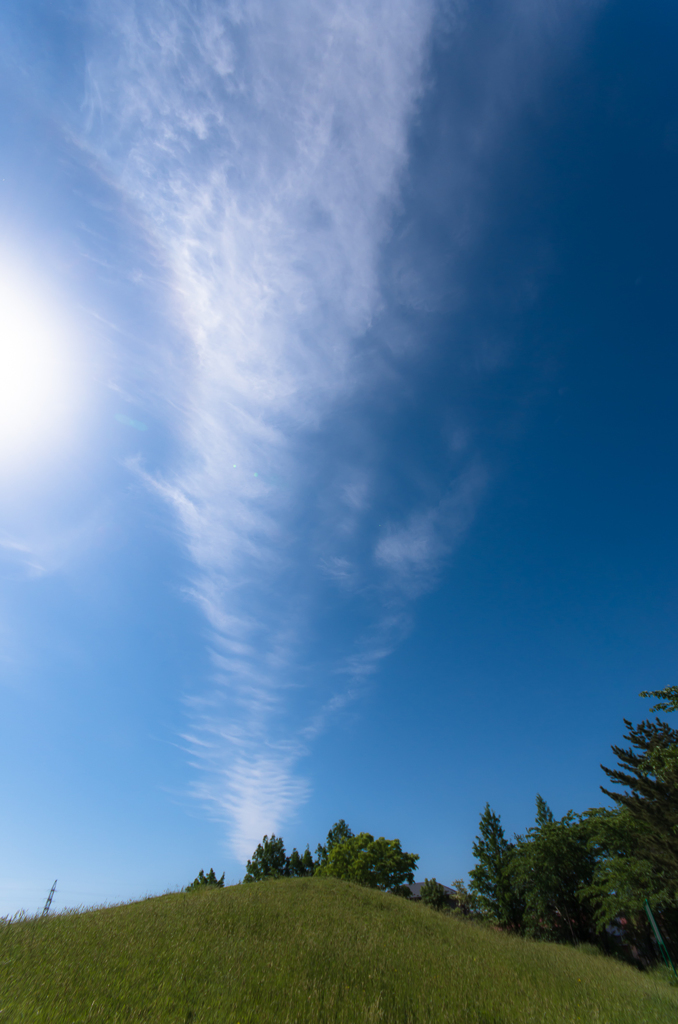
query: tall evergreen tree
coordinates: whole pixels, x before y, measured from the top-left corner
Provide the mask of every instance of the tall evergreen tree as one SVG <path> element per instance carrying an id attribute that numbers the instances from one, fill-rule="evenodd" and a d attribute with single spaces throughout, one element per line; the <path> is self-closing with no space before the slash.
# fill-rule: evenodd
<path id="1" fill-rule="evenodd" d="M 678 891 L 678 732 L 657 718 L 654 722 L 647 720 L 635 726 L 628 720 L 623 720 L 628 732 L 624 737 L 632 744 L 628 749 L 613 745 L 612 749 L 618 760 L 618 769 L 611 769 L 601 766 L 612 783 L 625 787 L 629 792 L 614 792 L 601 787 L 602 791 L 627 811 L 641 827 L 637 837 L 637 854 L 652 864 L 655 872 L 662 875 L 666 883 Z"/>
<path id="2" fill-rule="evenodd" d="M 630 748 L 611 747 L 619 762 L 616 769 L 603 768 L 611 782 L 627 789 L 622 793 L 600 788 L 617 803 L 617 808 L 611 811 L 593 810 L 589 812 L 595 819 L 594 839 L 598 846 L 599 858 L 590 893 L 597 903 L 597 922 L 600 928 L 606 916 L 623 913 L 637 937 L 637 944 L 652 950 L 642 905 L 646 897 L 650 900 L 660 923 L 675 939 L 678 935 L 678 732 L 661 720 L 644 721 L 636 726 L 624 719 Z M 670 686 L 658 691 L 645 691 L 640 695 L 661 699 L 651 710 L 678 711 L 678 687 Z"/>
<path id="3" fill-rule="evenodd" d="M 538 792 L 536 798 L 536 806 L 537 810 L 536 815 L 536 827 L 540 828 L 546 825 L 553 823 L 554 819 L 553 813 L 546 802 Z"/>
<path id="4" fill-rule="evenodd" d="M 302 859 L 296 848 L 294 848 L 287 862 L 287 874 L 292 877 L 299 877 L 304 874 L 302 862 Z"/>
<path id="5" fill-rule="evenodd" d="M 660 690 L 650 691 L 642 691 L 639 696 L 647 698 L 659 698 L 658 703 L 650 708 L 651 712 L 661 711 L 666 712 L 678 711 L 678 685 L 670 685 Z"/>
<path id="6" fill-rule="evenodd" d="M 315 866 L 308 845 L 303 855 L 300 855 L 298 851 L 294 848 L 289 858 L 287 865 L 287 873 L 292 877 L 301 877 L 313 875 Z"/>
<path id="7" fill-rule="evenodd" d="M 333 825 L 329 831 L 324 845 L 318 844 L 316 851 L 317 862 L 319 866 L 326 865 L 330 853 L 334 847 L 348 839 L 354 838 L 354 834 L 344 819 L 341 819 Z"/>
<path id="8" fill-rule="evenodd" d="M 248 860 L 246 873 L 243 882 L 252 882 L 284 876 L 288 874 L 288 863 L 282 837 L 277 837 L 273 834 L 270 838 L 266 835 L 253 853 L 251 860 Z"/>
<path id="9" fill-rule="evenodd" d="M 200 870 L 199 874 L 190 885 L 186 887 L 186 891 L 192 891 L 208 887 L 217 887 L 224 888 L 224 883 L 225 873 L 218 879 L 212 867 L 206 876 L 203 870 Z"/>
<path id="10" fill-rule="evenodd" d="M 481 816 L 479 828 L 480 833 L 472 847 L 477 864 L 469 873 L 470 888 L 480 909 L 493 917 L 499 922 L 515 928 L 521 928 L 524 908 L 524 900 L 512 881 L 513 862 L 515 847 L 506 839 L 499 815 L 492 811 L 488 802 Z"/>

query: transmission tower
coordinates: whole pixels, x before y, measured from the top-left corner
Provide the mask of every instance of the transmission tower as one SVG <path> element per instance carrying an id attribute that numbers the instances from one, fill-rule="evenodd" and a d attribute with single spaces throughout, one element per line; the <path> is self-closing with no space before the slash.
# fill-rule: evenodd
<path id="1" fill-rule="evenodd" d="M 41 916 L 44 917 L 48 915 L 53 898 L 56 890 L 57 880 L 55 880 L 50 891 L 48 896 Z"/>

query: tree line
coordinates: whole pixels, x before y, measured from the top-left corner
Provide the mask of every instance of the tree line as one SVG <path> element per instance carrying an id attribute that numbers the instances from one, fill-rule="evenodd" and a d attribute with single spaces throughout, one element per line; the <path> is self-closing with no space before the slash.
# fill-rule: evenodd
<path id="1" fill-rule="evenodd" d="M 470 872 L 469 896 L 471 909 L 496 921 L 501 926 L 530 936 L 572 943 L 597 941 L 604 944 L 607 926 L 622 925 L 626 940 L 636 946 L 640 955 L 652 959 L 653 951 L 644 905 L 647 899 L 669 935 L 678 936 L 678 732 L 658 718 L 634 724 L 624 718 L 628 747 L 612 746 L 618 767 L 602 767 L 611 784 L 622 790 L 600 788 L 613 802 L 612 807 L 595 807 L 578 814 L 571 810 L 557 820 L 543 798 L 537 794 L 535 823 L 522 835 L 507 839 L 499 816 L 487 804 L 480 818 L 480 833 L 473 845 L 476 866 Z M 660 698 L 651 711 L 678 711 L 678 687 L 673 686 L 657 691 L 644 691 L 640 696 Z"/>
<path id="2" fill-rule="evenodd" d="M 537 793 L 535 822 L 525 833 L 508 840 L 498 814 L 487 804 L 481 816 L 478 836 L 472 846 L 476 865 L 470 872 L 468 888 L 461 880 L 454 881 L 456 910 L 524 935 L 568 943 L 597 942 L 604 945 L 607 926 L 622 923 L 626 939 L 637 947 L 641 956 L 651 959 L 654 953 L 644 907 L 647 898 L 669 935 L 678 936 L 678 732 L 658 718 L 634 724 L 625 719 L 627 747 L 613 746 L 617 768 L 602 767 L 612 785 L 622 787 L 622 791 L 601 788 L 614 806 L 590 808 L 579 814 L 571 810 L 557 820 L 545 800 Z M 366 831 L 355 835 L 343 819 L 333 825 L 324 844 L 319 844 L 313 856 L 308 845 L 302 855 L 295 847 L 288 857 L 282 837 L 264 836 L 248 862 L 244 883 L 283 877 L 325 876 L 339 878 L 402 895 L 411 895 L 406 883 L 413 883 L 418 855 L 403 851 L 399 840 L 376 839 Z M 678 685 L 644 693 L 640 696 L 659 699 L 650 711 L 678 711 Z M 425 879 L 421 899 L 436 909 L 452 909 L 447 895 L 435 879 Z M 213 873 L 201 873 L 188 889 L 224 885 Z"/>
<path id="3" fill-rule="evenodd" d="M 314 858 L 308 845 L 302 855 L 295 848 L 287 855 L 282 837 L 265 835 L 248 861 L 243 882 L 250 883 L 285 877 L 323 876 L 338 878 L 401 895 L 410 895 L 405 883 L 414 882 L 414 870 L 419 856 L 402 850 L 399 839 L 388 840 L 383 837 L 376 839 L 366 831 L 355 835 L 343 818 L 331 827 L 324 844 L 318 844 Z M 201 870 L 198 876 L 185 890 L 192 891 L 206 887 L 224 887 L 224 874 L 218 879 L 211 868 L 207 875 Z"/>
<path id="4" fill-rule="evenodd" d="M 365 831 L 355 835 L 343 818 L 329 830 L 325 843 L 317 845 L 315 859 L 307 846 L 303 856 L 294 848 L 290 856 L 286 855 L 282 837 L 265 836 L 247 863 L 247 868 L 243 883 L 254 882 L 277 877 L 300 877 L 314 875 L 322 877 L 335 877 L 391 892 L 402 893 L 405 883 L 413 883 L 418 855 L 403 851 L 399 839 L 375 838 Z"/>

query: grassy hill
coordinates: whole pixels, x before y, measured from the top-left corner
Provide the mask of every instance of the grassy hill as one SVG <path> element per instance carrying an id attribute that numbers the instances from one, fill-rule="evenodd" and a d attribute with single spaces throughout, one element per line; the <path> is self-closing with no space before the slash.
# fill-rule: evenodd
<path id="1" fill-rule="evenodd" d="M 0 926 L 0 1024 L 7 1022 L 143 1022 L 147 1024 L 267 1024 L 345 1022 L 504 1024 L 567 1022 L 636 1024 L 678 1021 L 678 991 L 658 975 L 644 974 L 608 958 L 565 947 L 530 942 L 449 917 L 389 895 L 332 879 L 294 879 L 163 896 L 127 905 Z"/>

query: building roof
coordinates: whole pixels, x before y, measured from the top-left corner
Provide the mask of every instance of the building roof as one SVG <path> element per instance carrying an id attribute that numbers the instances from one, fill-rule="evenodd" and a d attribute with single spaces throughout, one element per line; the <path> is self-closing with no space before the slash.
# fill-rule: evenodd
<path id="1" fill-rule="evenodd" d="M 411 894 L 410 899 L 421 899 L 421 889 L 425 882 L 414 882 L 414 883 L 404 886 L 409 889 Z M 440 883 L 447 896 L 451 896 L 456 895 L 456 890 L 455 890 Z"/>

